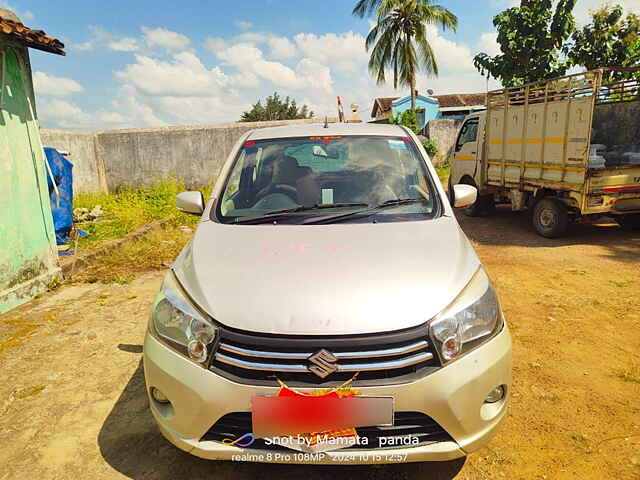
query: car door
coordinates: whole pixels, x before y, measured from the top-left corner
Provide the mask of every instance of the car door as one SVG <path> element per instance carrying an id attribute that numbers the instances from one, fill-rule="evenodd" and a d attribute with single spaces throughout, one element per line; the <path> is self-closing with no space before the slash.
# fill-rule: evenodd
<path id="1" fill-rule="evenodd" d="M 480 154 L 479 141 L 480 119 L 479 115 L 466 118 L 459 132 L 454 149 L 451 175 L 452 183 L 459 183 L 463 177 L 468 176 L 474 179 L 476 186 L 480 186 L 479 184 L 480 170 L 476 168 L 478 155 Z"/>

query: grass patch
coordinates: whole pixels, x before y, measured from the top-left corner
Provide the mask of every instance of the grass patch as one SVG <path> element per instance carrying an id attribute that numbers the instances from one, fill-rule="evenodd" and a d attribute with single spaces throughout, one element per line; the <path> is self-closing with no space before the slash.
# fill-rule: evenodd
<path id="1" fill-rule="evenodd" d="M 191 237 L 193 233 L 182 231 L 177 225 L 167 225 L 149 232 L 140 238 L 120 246 L 119 248 L 97 258 L 87 267 L 73 276 L 74 281 L 93 283 L 99 282 L 106 284 L 126 284 L 133 280 L 138 274 L 153 270 L 165 270 L 168 266 L 177 256 Z"/>
<path id="2" fill-rule="evenodd" d="M 446 162 L 442 164 L 435 167 L 439 178 L 441 182 L 446 189 L 448 182 L 451 170 L 451 166 L 449 162 Z"/>
<path id="3" fill-rule="evenodd" d="M 640 383 L 640 363 L 636 364 L 632 364 L 629 368 L 618 370 L 615 374 L 615 376 L 623 380 L 623 381 L 635 383 Z"/>
<path id="4" fill-rule="evenodd" d="M 104 214 L 91 222 L 77 223 L 77 227 L 90 233 L 88 237 L 80 239 L 80 247 L 96 245 L 104 241 L 119 238 L 155 220 L 166 219 L 169 225 L 186 225 L 193 226 L 198 223 L 199 217 L 182 213 L 175 206 L 175 197 L 178 193 L 187 190 L 183 182 L 167 179 L 146 187 L 137 189 L 129 188 L 120 188 L 116 192 L 108 194 L 78 194 L 74 199 L 74 208 L 84 207 L 91 210 L 97 205 L 101 205 Z M 209 193 L 208 189 L 204 192 L 207 199 Z"/>

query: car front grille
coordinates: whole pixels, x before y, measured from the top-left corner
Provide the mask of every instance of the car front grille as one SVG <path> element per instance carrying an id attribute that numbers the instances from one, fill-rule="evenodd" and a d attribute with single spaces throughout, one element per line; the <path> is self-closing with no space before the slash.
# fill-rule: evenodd
<path id="1" fill-rule="evenodd" d="M 361 442 L 351 447 L 345 448 L 344 450 L 399 448 L 412 447 L 453 440 L 440 425 L 427 415 L 417 412 L 395 412 L 393 426 L 365 427 L 356 429 Z M 252 421 L 250 412 L 236 412 L 225 415 L 218 420 L 200 440 L 221 442 L 226 439 L 233 441 L 248 433 L 252 432 Z M 266 442 L 262 439 L 257 439 L 247 449 L 284 450 L 288 448 L 276 443 Z M 366 442 L 362 439 L 366 437 Z"/>
<path id="2" fill-rule="evenodd" d="M 430 346 L 426 326 L 384 334 L 323 337 L 301 336 L 279 336 L 242 333 L 221 328 L 220 338 L 210 365 L 211 370 L 235 381 L 253 384 L 274 385 L 277 378 L 291 386 L 328 386 L 342 383 L 357 375 L 357 385 L 403 383 L 436 370 L 440 365 Z"/>

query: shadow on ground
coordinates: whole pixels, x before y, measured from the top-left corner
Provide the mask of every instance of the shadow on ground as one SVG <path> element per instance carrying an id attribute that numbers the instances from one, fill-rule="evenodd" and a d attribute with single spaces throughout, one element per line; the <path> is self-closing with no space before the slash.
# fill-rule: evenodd
<path id="1" fill-rule="evenodd" d="M 586 221 L 577 222 L 570 224 L 567 234 L 562 238 L 550 239 L 542 237 L 536 234 L 531 223 L 531 218 L 528 212 L 514 212 L 507 206 L 499 206 L 490 216 L 469 218 L 459 211 L 456 212 L 461 226 L 468 237 L 475 242 L 488 245 L 538 247 L 558 247 L 576 245 L 583 245 L 600 246 L 609 251 L 608 255 L 620 261 L 627 262 L 640 262 L 640 231 L 630 231 L 622 229 L 614 220 L 604 217 L 594 222 Z"/>
<path id="2" fill-rule="evenodd" d="M 339 466 L 270 465 L 246 463 L 206 461 L 182 452 L 166 441 L 159 432 L 151 416 L 145 391 L 143 368 L 141 362 L 102 426 L 98 438 L 99 448 L 104 459 L 116 470 L 132 479 L 139 480 L 154 479 L 165 480 L 181 478 L 227 480 L 255 479 L 271 477 L 280 480 L 294 479 L 317 480 L 365 479 L 369 480 L 388 479 L 398 480 L 407 479 L 454 479 L 465 464 L 464 459 L 450 462 L 372 466 Z"/>

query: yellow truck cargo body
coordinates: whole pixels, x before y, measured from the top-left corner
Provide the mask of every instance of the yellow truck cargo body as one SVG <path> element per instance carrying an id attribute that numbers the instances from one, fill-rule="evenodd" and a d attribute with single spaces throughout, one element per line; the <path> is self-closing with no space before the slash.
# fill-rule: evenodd
<path id="1" fill-rule="evenodd" d="M 603 70 L 597 70 L 521 87 L 495 91 L 488 94 L 484 123 L 485 132 L 480 184 L 480 191 L 507 191 L 516 190 L 534 192 L 541 188 L 564 192 L 563 199 L 571 207 L 578 209 L 581 214 L 640 211 L 640 164 L 607 166 L 603 168 L 590 168 L 591 147 L 594 142 L 594 127 L 599 137 L 614 142 L 619 140 L 640 145 L 640 84 L 636 79 L 603 85 Z M 608 132 L 593 123 L 602 117 L 602 122 L 609 118 Z M 621 123 L 618 128 L 610 125 L 612 120 Z M 629 113 L 630 119 L 621 114 L 622 110 Z"/>

